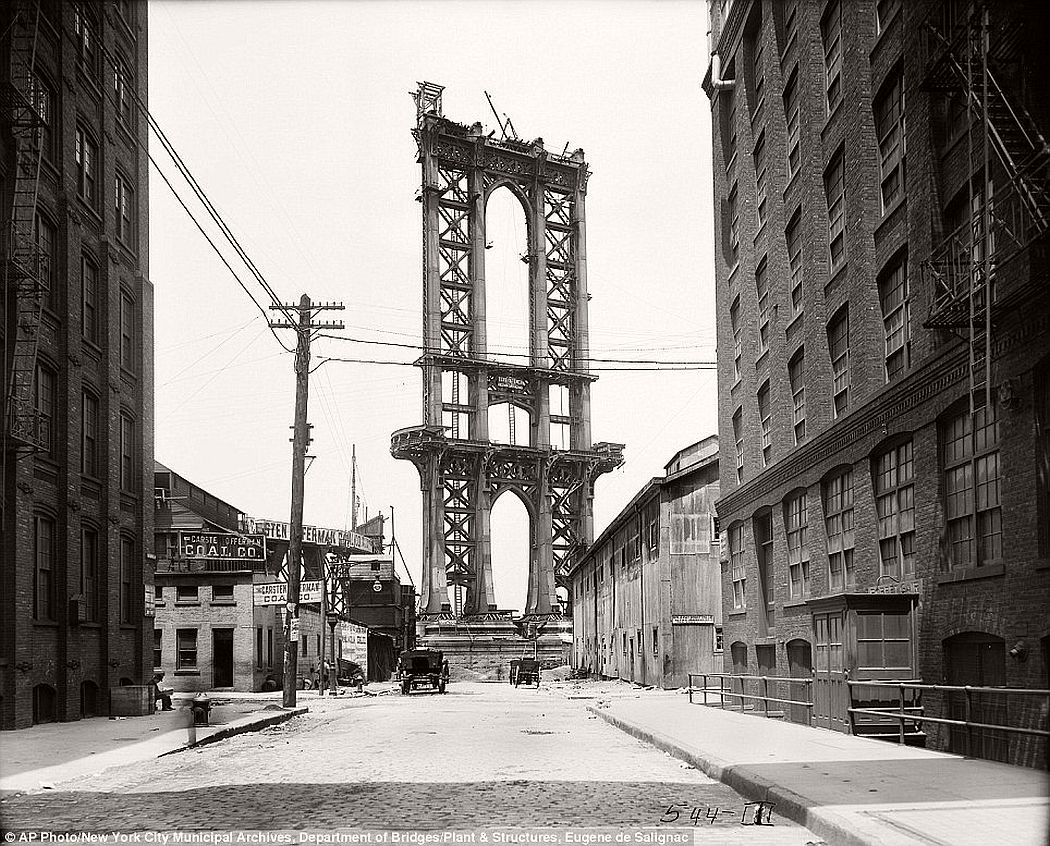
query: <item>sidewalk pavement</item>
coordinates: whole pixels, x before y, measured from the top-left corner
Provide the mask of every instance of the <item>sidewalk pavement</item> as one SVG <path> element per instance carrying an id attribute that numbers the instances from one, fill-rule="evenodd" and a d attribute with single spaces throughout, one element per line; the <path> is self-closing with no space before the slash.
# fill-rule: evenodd
<path id="1" fill-rule="evenodd" d="M 630 734 L 690 763 L 754 801 L 776 802 L 773 813 L 796 821 L 836 846 L 907 846 L 937 844 L 960 846 L 1008 843 L 1012 846 L 1045 846 L 1050 830 L 1049 777 L 1048 772 L 909 747 L 691 703 L 683 692 L 641 691 L 628 685 L 606 685 L 592 690 L 586 685 L 556 691 L 570 698 L 597 700 L 588 710 Z"/>
<path id="2" fill-rule="evenodd" d="M 35 790 L 113 767 L 142 761 L 188 748 L 191 718 L 188 705 L 194 694 L 178 694 L 173 698 L 174 710 L 141 717 L 93 718 L 70 722 L 54 723 L 4 733 L 0 765 L 0 794 Z M 281 693 L 271 694 L 210 694 L 213 703 L 208 726 L 195 728 L 196 746 L 279 723 L 306 712 L 318 699 L 315 692 L 299 695 L 296 709 L 281 708 Z"/>

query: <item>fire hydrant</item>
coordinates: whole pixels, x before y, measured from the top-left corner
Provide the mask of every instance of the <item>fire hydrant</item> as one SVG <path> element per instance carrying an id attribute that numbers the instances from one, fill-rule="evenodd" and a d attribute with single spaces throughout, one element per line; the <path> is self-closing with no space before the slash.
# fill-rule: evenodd
<path id="1" fill-rule="evenodd" d="M 207 726 L 209 723 L 209 715 L 211 707 L 211 702 L 205 693 L 199 693 L 192 699 L 191 708 L 194 726 Z"/>

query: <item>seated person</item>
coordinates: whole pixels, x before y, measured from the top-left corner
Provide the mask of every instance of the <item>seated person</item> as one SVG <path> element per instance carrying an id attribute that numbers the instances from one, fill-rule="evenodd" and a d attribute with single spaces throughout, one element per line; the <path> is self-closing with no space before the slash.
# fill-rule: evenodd
<path id="1" fill-rule="evenodd" d="M 159 699 L 162 703 L 162 710 L 166 711 L 170 711 L 174 710 L 172 706 L 171 697 L 173 690 L 169 689 L 163 689 L 159 686 L 166 674 L 162 671 L 154 674 L 150 684 L 153 690 L 153 700 L 155 704 Z"/>

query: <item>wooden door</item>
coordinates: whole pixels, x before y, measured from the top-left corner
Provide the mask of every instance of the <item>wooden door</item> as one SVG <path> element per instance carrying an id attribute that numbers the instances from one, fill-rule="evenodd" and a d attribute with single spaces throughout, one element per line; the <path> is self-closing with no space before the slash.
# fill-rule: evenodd
<path id="1" fill-rule="evenodd" d="M 817 726 L 845 732 L 848 724 L 846 707 L 848 701 L 843 662 L 843 611 L 813 614 L 815 652 L 814 661 L 814 721 Z"/>
<path id="2" fill-rule="evenodd" d="M 811 678 L 813 674 L 812 648 L 809 642 L 802 639 L 791 640 L 787 645 L 787 656 L 789 667 L 789 677 L 803 679 Z M 789 719 L 793 722 L 805 725 L 811 724 L 812 709 L 801 705 L 789 705 Z M 810 701 L 809 698 L 812 694 L 812 684 L 807 684 L 800 682 L 792 682 L 790 686 L 790 699 L 799 702 Z"/>

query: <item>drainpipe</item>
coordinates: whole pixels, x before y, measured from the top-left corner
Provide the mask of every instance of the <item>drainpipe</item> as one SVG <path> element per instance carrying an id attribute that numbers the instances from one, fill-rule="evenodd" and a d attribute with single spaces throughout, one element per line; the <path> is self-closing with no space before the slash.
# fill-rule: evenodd
<path id="1" fill-rule="evenodd" d="M 711 87 L 716 91 L 728 90 L 735 87 L 735 79 L 721 79 L 721 56 L 717 53 L 713 52 L 711 55 Z"/>

